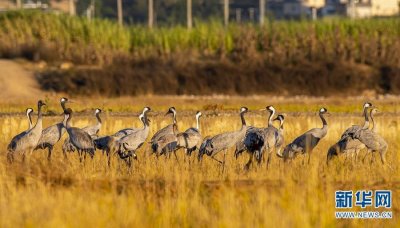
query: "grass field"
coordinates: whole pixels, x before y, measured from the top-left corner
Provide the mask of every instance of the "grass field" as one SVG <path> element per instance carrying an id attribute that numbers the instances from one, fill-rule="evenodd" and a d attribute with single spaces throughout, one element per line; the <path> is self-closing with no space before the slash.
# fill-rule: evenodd
<path id="1" fill-rule="evenodd" d="M 6 163 L 5 149 L 13 136 L 27 128 L 26 118 L 13 112 L 23 113 L 24 102 L 9 104 L 5 101 L 0 106 L 3 113 L 11 113 L 0 116 L 1 133 L 0 140 L 0 227 L 32 226 L 55 227 L 117 227 L 154 227 L 165 226 L 202 227 L 208 226 L 237 227 L 283 226 L 288 227 L 347 227 L 351 226 L 394 227 L 399 226 L 400 205 L 398 201 L 400 192 L 399 151 L 399 106 L 397 100 L 387 100 L 373 101 L 385 111 L 376 116 L 378 131 L 388 142 L 387 165 L 382 166 L 378 159 L 373 163 L 353 163 L 343 157 L 326 166 L 326 153 L 329 146 L 335 143 L 345 129 L 353 124 L 362 124 L 360 109 L 363 101 L 354 99 L 345 101 L 312 99 L 299 101 L 269 99 L 277 109 L 288 114 L 284 133 L 286 144 L 310 128 L 322 126 L 316 112 L 323 103 L 333 114 L 327 118 L 330 131 L 313 152 L 310 165 L 303 165 L 301 157 L 289 164 L 284 164 L 277 156 L 273 157 L 271 169 L 267 170 L 265 166 L 253 167 L 248 173 L 242 169 L 248 158 L 246 153 L 235 161 L 232 148 L 228 154 L 227 170 L 221 175 L 219 164 L 205 156 L 203 163 L 184 161 L 183 151 L 179 151 L 180 162 L 150 156 L 148 144 L 138 151 L 138 160 L 130 171 L 115 156 L 112 167 L 108 168 L 105 156 L 98 152 L 93 160 L 88 159 L 84 165 L 79 163 L 77 154 L 69 154 L 69 161 L 64 161 L 61 151 L 61 143 L 56 146 L 52 163 L 47 163 L 45 151 L 35 151 L 24 165 L 19 159 L 12 166 Z M 210 107 L 201 121 L 202 136 L 211 135 L 240 128 L 240 120 L 236 110 L 240 107 L 239 103 L 248 104 L 251 110 L 257 110 L 270 102 L 266 99 L 237 98 L 233 99 L 223 98 L 203 101 L 168 98 L 161 99 L 142 98 L 132 99 L 124 98 L 119 100 L 79 100 L 70 106 L 77 111 L 100 104 L 106 112 L 103 116 L 104 122 L 100 135 L 106 135 L 126 127 L 141 126 L 137 116 L 144 104 L 149 102 L 155 112 L 151 113 L 150 135 L 170 122 L 170 118 L 159 115 L 166 110 L 166 104 L 174 103 L 178 110 L 178 122 L 180 131 L 195 125 L 194 110 Z M 335 220 L 335 190 L 364 190 L 388 189 L 393 191 L 393 220 Z M 254 111 L 246 115 L 248 124 L 254 126 L 265 126 L 267 116 L 266 112 Z M 75 116 L 72 122 L 74 126 L 83 127 L 95 121 L 86 112 Z M 49 99 L 47 111 L 60 112 L 60 108 L 53 99 Z M 62 116 L 46 116 L 44 122 L 45 127 L 60 120 Z"/>
<path id="2" fill-rule="evenodd" d="M 37 66 L 35 70 L 36 79 L 41 89 L 52 92 L 73 94 L 85 96 L 100 96 L 107 97 L 161 95 L 210 95 L 217 94 L 240 95 L 266 95 L 277 94 L 285 96 L 305 95 L 320 96 L 383 94 L 400 94 L 400 88 L 400 38 L 399 21 L 397 17 L 353 20 L 342 18 L 327 18 L 316 21 L 303 20 L 297 21 L 283 21 L 267 20 L 264 26 L 232 23 L 227 27 L 218 21 L 204 22 L 196 22 L 194 28 L 189 30 L 181 26 L 159 27 L 152 29 L 138 25 L 119 26 L 116 22 L 100 19 L 90 21 L 82 17 L 72 17 L 34 11 L 13 11 L 0 14 L 0 58 L 15 59 L 22 58 Z"/>

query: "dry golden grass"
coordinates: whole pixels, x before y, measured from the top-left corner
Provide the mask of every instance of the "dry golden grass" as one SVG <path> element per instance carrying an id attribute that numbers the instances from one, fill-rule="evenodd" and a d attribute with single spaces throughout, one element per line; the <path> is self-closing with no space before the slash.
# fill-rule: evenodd
<path id="1" fill-rule="evenodd" d="M 229 151 L 226 172 L 221 174 L 219 164 L 205 156 L 203 163 L 199 165 L 196 160 L 190 165 L 184 161 L 183 151 L 179 151 L 180 163 L 178 164 L 172 156 L 170 160 L 152 157 L 147 144 L 137 152 L 139 159 L 130 170 L 115 157 L 111 168 L 108 168 L 105 156 L 98 152 L 93 160 L 87 160 L 85 164 L 80 164 L 76 154 L 69 154 L 69 161 L 64 161 L 61 151 L 61 142 L 55 147 L 52 164 L 48 164 L 45 151 L 35 151 L 24 165 L 20 162 L 20 158 L 12 165 L 6 164 L 5 149 L 12 136 L 26 128 L 27 124 L 24 116 L 0 116 L 0 141 L 1 154 L 0 159 L 0 227 L 36 226 L 51 227 L 147 227 L 172 226 L 195 227 L 217 226 L 222 227 L 258 227 L 262 226 L 287 227 L 326 227 L 371 226 L 375 227 L 390 226 L 394 227 L 399 225 L 400 204 L 398 202 L 400 192 L 399 155 L 399 115 L 382 113 L 376 117 L 378 132 L 388 141 L 387 166 L 382 166 L 378 159 L 373 163 L 352 163 L 341 158 L 333 162 L 328 168 L 325 163 L 327 150 L 348 126 L 361 123 L 362 119 L 357 108 L 357 114 L 334 113 L 328 117 L 329 132 L 314 151 L 309 165 L 303 165 L 301 157 L 289 164 L 285 164 L 274 155 L 271 169 L 267 170 L 265 166 L 254 167 L 247 173 L 242 168 L 249 157 L 245 153 L 236 161 L 233 156 L 233 149 Z M 362 190 L 388 189 L 393 191 L 393 220 L 336 220 L 334 195 L 336 190 Z M 240 121 L 236 113 L 224 111 L 217 111 L 218 115 L 208 110 L 201 122 L 201 129 L 203 136 L 216 134 L 225 131 L 239 129 Z M 322 125 L 316 113 L 308 113 L 289 113 L 285 125 L 285 141 L 289 142 L 304 131 Z M 137 115 L 118 115 L 105 113 L 104 124 L 100 134 L 105 135 L 133 125 L 140 126 Z M 248 124 L 255 126 L 265 126 L 267 113 L 262 112 L 253 112 L 247 115 Z M 179 129 L 183 130 L 195 124 L 193 111 L 188 111 L 178 116 Z M 151 117 L 151 134 L 164 125 L 170 123 L 170 118 L 152 113 Z M 92 116 L 75 115 L 73 122 L 74 126 L 84 127 L 95 120 Z M 44 125 L 47 126 L 61 120 L 61 116 L 45 117 Z M 342 111 L 349 108 L 338 104 L 330 104 Z M 201 109 L 205 105 L 199 105 L 187 109 Z M 186 109 L 177 105 L 178 110 Z M 59 110 L 57 106 L 50 107 Z M 316 101 L 312 105 L 317 106 Z"/>

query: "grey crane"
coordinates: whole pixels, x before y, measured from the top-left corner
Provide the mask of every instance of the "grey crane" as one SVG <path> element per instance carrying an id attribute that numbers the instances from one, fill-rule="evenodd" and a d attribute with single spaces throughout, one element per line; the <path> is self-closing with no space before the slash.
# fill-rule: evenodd
<path id="1" fill-rule="evenodd" d="M 198 155 L 198 160 L 201 161 L 204 154 L 206 154 L 221 164 L 222 164 L 222 172 L 224 172 L 226 158 L 226 154 L 228 149 L 234 146 L 242 139 L 245 134 L 247 129 L 246 124 L 244 120 L 244 114 L 249 110 L 243 106 L 240 110 L 240 115 L 242 123 L 242 127 L 237 131 L 227 132 L 216 135 L 212 137 L 206 137 L 203 141 L 200 147 Z M 222 151 L 224 151 L 223 160 L 224 161 L 220 161 L 215 158 L 216 155 Z"/>
<path id="2" fill-rule="evenodd" d="M 343 154 L 347 154 L 354 153 L 357 160 L 357 156 L 359 152 L 360 151 L 366 147 L 361 141 L 352 137 L 355 133 L 356 132 L 361 129 L 368 129 L 369 125 L 368 113 L 368 109 L 373 107 L 372 103 L 366 102 L 363 106 L 363 113 L 364 121 L 363 125 L 354 125 L 347 129 L 345 131 L 341 136 L 341 137 L 338 142 L 333 145 L 328 149 L 327 158 L 327 164 L 328 164 L 330 160 L 336 156 Z"/>
<path id="3" fill-rule="evenodd" d="M 177 114 L 175 107 L 170 107 L 165 115 L 167 115 L 172 114 L 173 122 L 173 123 L 168 125 L 160 130 L 154 134 L 150 141 L 151 146 L 153 153 L 157 153 L 157 151 L 160 151 L 158 147 L 159 147 L 158 143 L 160 138 L 165 136 L 168 135 L 174 134 L 174 132 L 173 132 L 175 127 L 177 128 L 176 114 Z"/>
<path id="4" fill-rule="evenodd" d="M 370 118 L 372 122 L 372 127 L 370 130 L 366 129 L 362 129 L 354 135 L 358 139 L 367 146 L 368 150 L 363 159 L 363 161 L 364 161 L 366 157 L 370 152 L 371 154 L 371 162 L 373 161 L 375 152 L 379 152 L 380 154 L 381 160 L 384 165 L 386 161 L 385 156 L 388 146 L 385 140 L 377 133 L 376 129 L 376 125 L 374 120 L 374 116 L 377 112 L 378 114 L 378 109 L 374 108 L 370 110 Z"/>
<path id="5" fill-rule="evenodd" d="M 323 116 L 328 113 L 327 108 L 321 108 L 319 111 L 319 116 L 321 119 L 323 126 L 322 128 L 314 128 L 306 132 L 298 137 L 292 142 L 285 147 L 283 153 L 283 158 L 285 162 L 289 159 L 293 159 L 299 154 L 308 154 L 308 163 L 310 162 L 311 152 L 318 144 L 323 137 L 325 137 L 328 131 L 328 126 L 327 122 Z"/>
<path id="6" fill-rule="evenodd" d="M 77 149 L 81 163 L 82 161 L 82 156 L 84 152 L 85 158 L 87 153 L 88 154 L 93 158 L 95 150 L 94 144 L 90 135 L 86 132 L 81 129 L 75 127 L 71 127 L 70 125 L 70 121 L 72 117 L 72 110 L 68 107 L 65 112 L 66 117 L 65 119 L 64 126 L 66 129 L 71 142 L 73 146 Z"/>
<path id="7" fill-rule="evenodd" d="M 369 129 L 361 129 L 355 133 L 352 137 L 353 137 L 359 140 L 364 144 L 365 144 L 368 150 L 369 151 L 373 153 L 375 152 L 379 152 L 382 164 L 386 164 L 386 160 L 385 156 L 388 148 L 388 145 L 386 141 L 377 133 Z"/>
<path id="8" fill-rule="evenodd" d="M 16 142 L 22 137 L 31 129 L 32 129 L 33 125 L 32 124 L 32 118 L 31 116 L 33 112 L 33 109 L 32 108 L 28 108 L 26 109 L 26 113 L 28 120 L 28 125 L 29 123 L 28 129 L 20 133 L 13 137 L 9 146 L 10 146 L 12 142 Z"/>
<path id="9" fill-rule="evenodd" d="M 138 131 L 142 130 L 144 128 L 126 128 L 121 130 L 120 130 L 115 133 L 111 135 L 100 137 L 94 140 L 94 141 L 96 148 L 102 150 L 104 154 L 105 151 L 107 155 L 108 155 L 111 150 L 116 150 L 119 148 L 114 148 L 112 147 L 116 147 L 116 142 L 123 137 L 129 135 Z M 139 120 L 143 123 L 142 119 L 144 115 L 144 113 L 150 111 L 150 107 L 145 107 L 142 112 L 139 116 Z M 151 120 L 147 119 L 148 123 L 149 122 Z"/>
<path id="10" fill-rule="evenodd" d="M 22 160 L 24 161 L 25 157 L 25 153 L 28 151 L 32 153 L 33 150 L 37 145 L 41 136 L 42 128 L 42 107 L 46 104 L 41 100 L 39 100 L 37 105 L 38 107 L 38 118 L 36 124 L 31 128 L 30 129 L 19 134 L 12 139 L 7 148 L 8 151 L 7 156 L 9 162 L 12 163 L 14 160 L 14 154 L 18 152 L 22 152 Z"/>
<path id="11" fill-rule="evenodd" d="M 96 108 L 95 111 L 95 116 L 97 120 L 97 123 L 95 125 L 89 126 L 82 128 L 82 130 L 86 132 L 93 138 L 97 138 L 102 125 L 102 121 L 100 117 L 100 115 L 102 112 L 102 110 L 98 108 Z"/>
<path id="12" fill-rule="evenodd" d="M 63 122 L 65 121 L 65 114 L 64 116 L 64 121 L 58 123 L 48 127 L 43 130 L 38 144 L 34 150 L 43 149 L 48 149 L 48 155 L 47 157 L 49 161 L 51 160 L 51 156 L 54 145 L 59 141 L 64 134 L 66 130 L 65 130 Z M 66 110 L 65 105 L 68 101 L 68 99 L 64 97 L 60 99 L 60 103 L 63 110 L 64 111 Z"/>
<path id="13" fill-rule="evenodd" d="M 139 131 L 143 129 L 141 128 L 127 128 L 120 130 L 112 135 L 114 136 L 117 140 L 123 137 L 131 134 L 137 131 Z M 146 112 L 151 111 L 147 109 L 150 107 L 145 107 L 142 112 L 139 116 L 139 120 L 142 121 L 142 117 L 144 114 Z M 148 121 L 150 122 L 149 118 Z"/>
<path id="14" fill-rule="evenodd" d="M 98 138 L 98 133 L 100 130 L 102 125 L 102 121 L 100 117 L 100 115 L 102 112 L 102 110 L 98 108 L 96 109 L 95 110 L 95 116 L 97 120 L 97 122 L 95 125 L 89 126 L 82 128 L 82 130 L 86 132 L 90 135 L 92 139 L 94 139 Z M 66 158 L 66 152 L 71 152 L 75 151 L 75 149 L 68 136 L 64 141 L 62 148 L 63 150 L 64 155 Z"/>
<path id="15" fill-rule="evenodd" d="M 157 157 L 163 155 L 163 154 L 169 157 L 170 157 L 171 153 L 173 153 L 177 161 L 179 162 L 178 158 L 176 154 L 176 150 L 179 149 L 178 146 L 178 140 L 177 136 L 178 132 L 178 127 L 176 123 L 175 122 L 172 126 L 172 133 L 170 134 L 166 134 L 158 138 L 157 143 L 156 141 L 157 146 L 157 150 L 156 153 Z"/>
<path id="16" fill-rule="evenodd" d="M 33 127 L 32 120 L 33 109 L 31 108 L 27 108 L 26 111 L 26 115 L 28 119 L 28 123 L 29 125 L 28 130 L 29 130 Z"/>
<path id="17" fill-rule="evenodd" d="M 242 138 L 240 138 L 236 144 L 235 148 L 235 152 L 234 153 L 237 160 L 238 156 L 239 155 L 243 152 L 246 151 L 246 148 L 244 143 L 245 133 Z M 251 126 L 247 126 L 244 116 L 245 115 L 241 115 L 242 126 L 247 129 L 246 130 L 246 132 L 249 128 L 253 128 Z M 247 107 L 242 107 L 241 110 L 241 112 L 245 112 L 244 113 L 249 111 Z"/>
<path id="18" fill-rule="evenodd" d="M 254 155 L 259 165 L 260 164 L 264 151 L 267 150 L 268 157 L 267 162 L 267 167 L 268 169 L 271 159 L 271 155 L 273 150 L 277 142 L 278 129 L 273 126 L 273 117 L 276 112 L 275 108 L 272 106 L 267 106 L 266 108 L 261 110 L 267 110 L 270 114 L 268 120 L 268 124 L 266 128 L 260 128 L 252 127 L 247 130 L 245 136 L 244 140 L 245 150 L 247 150 L 249 154 L 249 161 L 245 164 L 245 169 L 249 169 L 252 163 Z M 235 154 L 236 158 L 239 155 L 240 151 Z"/>
<path id="19" fill-rule="evenodd" d="M 143 128 L 141 130 L 134 132 L 133 133 L 123 137 L 117 141 L 116 142 L 118 147 L 118 151 L 117 152 L 121 159 L 127 159 L 127 163 L 130 167 L 131 163 L 131 158 L 137 159 L 136 150 L 140 148 L 143 144 L 147 138 L 149 134 L 149 121 L 147 115 L 147 113 L 152 110 L 151 109 L 150 107 L 146 107 L 143 109 L 143 113 L 140 117 L 143 124 Z"/>
<path id="20" fill-rule="evenodd" d="M 188 129 L 184 132 L 180 133 L 177 135 L 177 139 L 178 143 L 177 142 L 178 147 L 182 147 L 185 148 L 185 154 L 189 156 L 191 155 L 193 151 L 199 149 L 202 141 L 202 137 L 200 131 L 200 129 L 199 120 L 202 115 L 201 111 L 197 111 L 195 116 L 196 120 L 196 127 L 192 127 Z"/>

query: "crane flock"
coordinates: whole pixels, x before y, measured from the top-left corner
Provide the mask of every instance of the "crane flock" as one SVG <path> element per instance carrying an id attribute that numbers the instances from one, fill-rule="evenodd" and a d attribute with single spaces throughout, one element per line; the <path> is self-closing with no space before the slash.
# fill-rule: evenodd
<path id="1" fill-rule="evenodd" d="M 169 158 L 173 153 L 178 162 L 176 152 L 180 149 L 184 149 L 186 156 L 191 156 L 193 152 L 198 151 L 197 159 L 200 163 L 205 155 L 221 164 L 223 173 L 225 166 L 227 151 L 235 146 L 235 157 L 238 158 L 245 150 L 249 155 L 249 159 L 244 168 L 250 169 L 254 157 L 259 165 L 266 159 L 267 170 L 270 165 L 273 152 L 285 162 L 294 160 L 298 155 L 308 156 L 309 164 L 312 152 L 318 144 L 328 133 L 328 124 L 325 118 L 328 113 L 327 108 L 321 108 L 318 113 L 322 123 L 322 128 L 313 128 L 298 136 L 291 142 L 285 146 L 284 129 L 285 114 L 276 114 L 274 106 L 267 106 L 264 110 L 269 113 L 267 125 L 263 127 L 247 126 L 244 115 L 250 110 L 246 107 L 241 107 L 239 112 L 242 126 L 237 131 L 225 132 L 212 136 L 203 137 L 200 128 L 200 119 L 203 114 L 199 111 L 195 114 L 196 126 L 189 128 L 183 132 L 179 132 L 176 107 L 170 107 L 165 115 L 172 115 L 172 123 L 157 131 L 152 137 L 149 142 L 152 153 L 158 157 L 164 155 Z M 152 111 L 150 107 L 144 107 L 138 119 L 143 123 L 143 128 L 128 128 L 122 129 L 110 135 L 99 137 L 98 135 L 102 126 L 101 109 L 95 109 L 95 116 L 98 122 L 94 125 L 81 128 L 73 127 L 70 123 L 73 116 L 73 111 L 65 105 L 71 101 L 66 98 L 61 98 L 60 102 L 64 117 L 62 121 L 43 129 L 42 124 L 42 107 L 46 104 L 40 99 L 37 104 L 38 110 L 38 117 L 36 123 L 32 125 L 32 118 L 33 108 L 26 109 L 26 114 L 29 124 L 29 128 L 13 137 L 7 148 L 7 158 L 11 164 L 14 160 L 14 154 L 21 153 L 24 161 L 26 153 L 42 149 L 48 149 L 48 160 L 51 160 L 52 151 L 56 143 L 60 141 L 64 134 L 68 134 L 62 146 L 64 156 L 67 160 L 67 153 L 77 151 L 81 162 L 85 160 L 88 154 L 93 159 L 96 150 L 100 150 L 107 155 L 109 167 L 111 162 L 111 157 L 115 155 L 126 162 L 129 167 L 132 163 L 132 159 L 138 159 L 136 151 L 144 145 L 150 133 L 150 121 L 147 115 Z M 386 163 L 386 154 L 388 146 L 382 136 L 377 133 L 374 120 L 374 114 L 379 111 L 369 101 L 363 105 L 364 125 L 354 125 L 350 127 L 343 133 L 338 141 L 327 150 L 327 165 L 335 157 L 342 155 L 353 156 L 357 157 L 360 151 L 366 148 L 367 152 L 363 160 L 369 154 L 379 153 L 382 164 Z M 223 151 L 223 161 L 217 160 L 216 155 Z M 273 125 L 275 121 L 279 122 L 278 128 Z M 370 120 L 373 124 L 370 129 Z"/>

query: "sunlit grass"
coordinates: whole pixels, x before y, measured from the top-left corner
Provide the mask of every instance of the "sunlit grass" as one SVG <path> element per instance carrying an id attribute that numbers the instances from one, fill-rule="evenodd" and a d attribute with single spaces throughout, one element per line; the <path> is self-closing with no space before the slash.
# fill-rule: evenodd
<path id="1" fill-rule="evenodd" d="M 342 158 L 335 161 L 327 168 L 325 161 L 327 149 L 334 143 L 345 129 L 353 124 L 359 124 L 363 121 L 358 113 L 345 115 L 335 113 L 328 117 L 329 133 L 319 144 L 312 155 L 310 165 L 303 165 L 301 157 L 289 164 L 285 164 L 274 155 L 271 169 L 267 170 L 265 166 L 254 167 L 248 172 L 243 171 L 243 167 L 248 158 L 246 154 L 235 160 L 233 156 L 233 150 L 228 151 L 226 171 L 223 175 L 217 163 L 206 157 L 201 165 L 194 160 L 196 153 L 192 158 L 191 166 L 184 160 L 183 151 L 179 151 L 179 164 L 172 156 L 169 160 L 162 157 L 158 159 L 151 155 L 147 143 L 138 152 L 138 159 L 131 171 L 115 157 L 111 168 L 107 167 L 106 159 L 99 150 L 93 160 L 87 160 L 85 164 L 80 164 L 76 154 L 69 154 L 69 161 L 64 161 L 61 151 L 61 142 L 56 146 L 52 163 L 48 164 L 45 151 L 35 151 L 26 164 L 21 163 L 18 156 L 16 164 L 8 165 L 5 158 L 5 149 L 12 136 L 26 128 L 27 124 L 24 116 L 0 116 L 0 147 L 2 152 L 0 158 L 0 227 L 29 226 L 106 226 L 110 227 L 121 226 L 182 226 L 187 227 L 202 226 L 242 227 L 271 225 L 289 227 L 301 227 L 396 226 L 400 209 L 396 200 L 400 194 L 399 155 L 398 116 L 382 114 L 376 117 L 378 131 L 387 141 L 390 147 L 387 155 L 388 165 L 382 166 L 378 160 L 370 165 L 369 160 L 365 163 L 352 163 Z M 335 205 L 333 192 L 341 189 L 363 190 L 388 189 L 393 191 L 393 220 L 347 220 L 339 221 L 334 218 Z M 201 129 L 203 136 L 234 130 L 240 128 L 240 121 L 237 112 L 217 111 L 218 117 L 212 111 L 206 111 L 201 123 Z M 285 126 L 285 141 L 289 142 L 304 131 L 321 125 L 318 115 L 289 113 Z M 103 115 L 104 122 L 100 135 L 106 135 L 126 127 L 141 126 L 137 116 L 141 108 L 132 107 L 133 113 L 128 115 Z M 195 125 L 193 110 L 186 111 L 182 106 L 176 105 L 178 112 L 178 124 L 181 131 Z M 151 114 L 151 135 L 158 129 L 170 123 L 171 119 L 160 114 L 161 108 Z M 262 126 L 266 124 L 266 113 L 260 111 L 250 113 L 246 116 L 249 125 Z M 83 127 L 95 121 L 94 117 L 78 115 L 73 118 L 73 126 Z M 45 117 L 44 126 L 61 121 L 61 116 Z M 75 109 L 84 105 L 76 103 L 69 105 Z M 348 107 L 337 105 L 337 110 L 348 110 Z M 52 102 L 49 108 L 60 109 Z M 359 112 L 359 107 L 351 112 Z M 279 112 L 281 105 L 276 105 Z"/>
<path id="2" fill-rule="evenodd" d="M 165 112 L 169 106 L 176 106 L 181 115 L 187 115 L 187 111 L 191 111 L 204 110 L 214 112 L 224 110 L 232 112 L 237 110 L 238 107 L 245 106 L 254 111 L 263 108 L 271 104 L 276 106 L 280 112 L 300 112 L 315 113 L 322 106 L 328 108 L 329 112 L 346 114 L 347 113 L 361 113 L 360 108 L 364 102 L 369 101 L 373 102 L 379 109 L 383 113 L 396 113 L 400 112 L 400 102 L 397 96 L 379 97 L 328 97 L 309 97 L 305 96 L 286 98 L 275 96 L 231 96 L 227 95 L 203 96 L 165 96 L 153 95 L 151 96 L 123 97 L 116 98 L 88 97 L 68 97 L 74 101 L 71 106 L 75 112 L 84 112 L 84 114 L 89 114 L 96 108 L 100 108 L 110 115 L 120 114 L 125 115 L 137 112 L 145 106 L 151 106 L 155 112 Z M 30 99 L 20 100 L 16 99 L 0 101 L 0 113 L 5 114 L 11 113 L 13 114 L 22 113 L 26 108 L 31 107 L 36 109 L 37 96 Z M 46 114 L 61 114 L 61 109 L 59 103 L 61 96 L 49 93 L 40 99 L 44 100 L 47 105 L 43 108 Z"/>
<path id="3" fill-rule="evenodd" d="M 97 19 L 90 21 L 80 17 L 71 17 L 33 11 L 16 11 L 0 14 L 0 51 L 4 51 L 4 55 L 14 55 L 20 51 L 19 55 L 35 50 L 41 53 L 46 60 L 67 60 L 79 63 L 107 63 L 120 54 L 133 54 L 137 57 L 142 57 L 158 55 L 166 55 L 188 51 L 194 55 L 198 53 L 208 55 L 222 55 L 239 52 L 245 55 L 251 55 L 255 52 L 263 52 L 277 59 L 283 58 L 291 61 L 292 57 L 310 57 L 336 60 L 346 56 L 361 62 L 381 60 L 397 63 L 398 55 L 390 49 L 398 45 L 399 29 L 399 22 L 398 18 L 352 20 L 335 18 L 316 21 L 269 21 L 262 28 L 257 25 L 232 23 L 227 29 L 219 21 L 203 22 L 199 21 L 193 29 L 189 30 L 182 26 L 160 27 L 152 29 L 139 25 L 130 25 L 122 27 L 113 21 L 102 19 Z M 345 49 L 352 48 L 351 54 Z"/>

